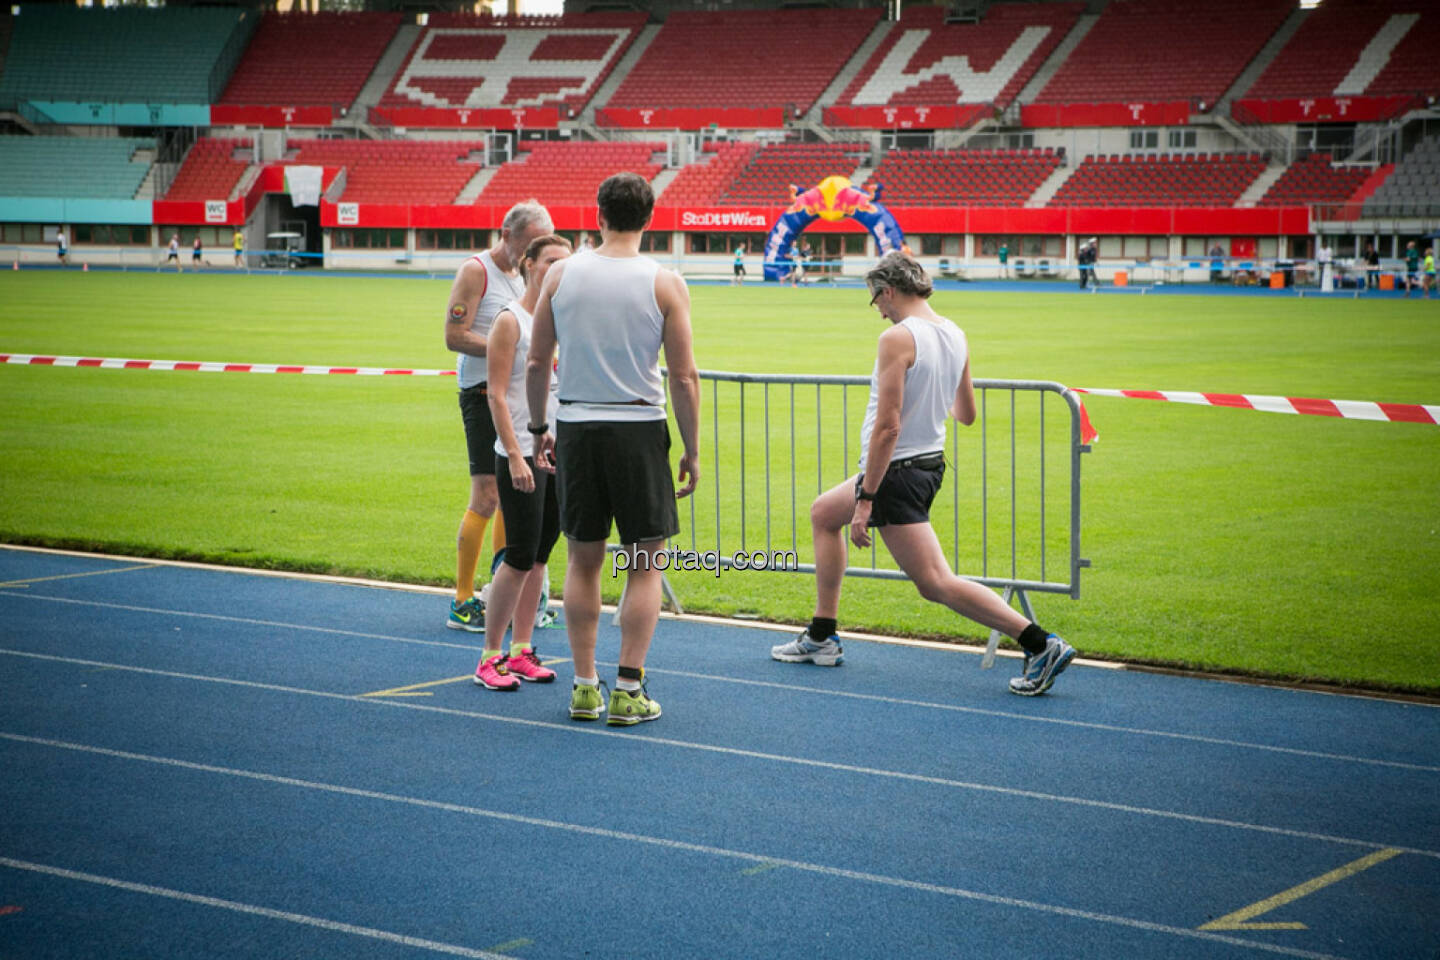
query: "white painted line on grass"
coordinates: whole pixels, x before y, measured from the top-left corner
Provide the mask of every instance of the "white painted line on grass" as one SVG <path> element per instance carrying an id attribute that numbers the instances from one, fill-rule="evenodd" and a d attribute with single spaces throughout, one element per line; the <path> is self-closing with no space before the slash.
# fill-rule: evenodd
<path id="1" fill-rule="evenodd" d="M 0 738 L 16 742 L 188 770 L 453 813 L 634 844 L 743 861 L 758 865 L 777 865 L 809 873 L 1014 908 L 1186 938 L 1222 943 L 1252 950 L 1317 960 L 1335 960 L 1333 956 L 1208 932 L 1050 904 L 774 856 L 554 820 L 320 782 L 44 738 L 31 737 L 0 731 Z"/>
<path id="2" fill-rule="evenodd" d="M 1369 849 L 1397 848 L 1407 853 L 1440 859 L 1440 851 L 1313 832 L 1045 792 L 744 749 L 654 736 L 635 736 L 599 728 L 421 704 L 226 678 L 192 674 L 0 648 L 0 654 L 30 659 L 247 688 L 496 722 L 583 736 L 623 737 L 626 743 L 662 746 L 942 787 L 1087 808 Z"/>
<path id="3" fill-rule="evenodd" d="M 132 882 L 104 876 L 0 856 L 0 866 L 152 896 L 307 926 L 455 956 L 485 960 L 514 960 L 506 955 L 454 945 L 316 917 L 146 884 Z"/>

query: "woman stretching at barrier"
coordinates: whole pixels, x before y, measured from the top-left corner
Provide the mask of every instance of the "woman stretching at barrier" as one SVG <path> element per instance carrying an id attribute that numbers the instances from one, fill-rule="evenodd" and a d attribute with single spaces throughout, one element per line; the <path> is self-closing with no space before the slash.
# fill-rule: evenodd
<path id="1" fill-rule="evenodd" d="M 898 252 L 886 255 L 866 277 L 872 305 L 893 325 L 881 334 L 861 440 L 860 473 L 819 496 L 810 509 L 816 556 L 817 603 L 811 625 L 793 641 L 772 648 L 773 659 L 835 667 L 843 662 L 843 651 L 836 634 L 839 599 L 848 556 L 843 529 L 849 524 L 851 541 L 862 548 L 871 545 L 868 527 L 877 527 L 894 559 L 924 597 L 1016 639 L 1027 655 L 1021 676 L 1009 681 L 1010 692 L 1025 696 L 1044 694 L 1077 653 L 1069 644 L 1020 615 L 986 587 L 953 574 L 928 517 L 944 476 L 945 421 L 947 414 L 966 426 L 975 422 L 976 408 L 965 335 L 955 324 L 934 312 L 927 301 L 934 288 L 918 262 Z"/>
<path id="2" fill-rule="evenodd" d="M 547 560 L 559 534 L 558 504 L 552 464 L 542 453 L 538 461 L 534 454 L 534 439 L 526 425 L 531 418 L 525 391 L 525 370 L 533 321 L 532 314 L 550 265 L 569 256 L 571 243 L 558 235 L 544 235 L 530 242 L 518 266 L 526 284 L 523 296 L 498 312 L 490 331 L 487 350 L 488 400 L 496 430 L 495 455 L 497 490 L 506 525 L 507 545 L 501 565 L 493 576 L 487 608 L 487 646 L 475 671 L 474 682 L 493 690 L 517 690 L 521 680 L 551 683 L 556 674 L 542 665 L 530 642 L 536 619 L 528 614 L 516 620 L 515 610 L 535 611 L 548 576 Z M 542 419 L 548 423 L 555 419 L 556 405 L 553 380 L 548 409 Z M 508 654 L 501 647 L 507 628 L 513 630 Z"/>

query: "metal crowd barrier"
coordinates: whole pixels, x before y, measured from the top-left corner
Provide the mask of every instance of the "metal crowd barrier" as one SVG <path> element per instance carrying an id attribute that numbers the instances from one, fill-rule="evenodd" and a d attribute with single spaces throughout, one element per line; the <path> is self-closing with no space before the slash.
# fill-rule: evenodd
<path id="1" fill-rule="evenodd" d="M 860 470 L 858 436 L 868 398 L 868 376 L 791 375 L 701 371 L 701 485 L 681 506 L 683 528 L 670 547 L 705 561 L 702 568 L 716 576 L 735 567 L 735 554 L 763 551 L 766 571 L 815 573 L 808 512 L 813 497 Z M 978 422 L 967 428 L 951 421 L 947 428 L 947 475 L 931 516 L 953 569 L 966 578 L 998 590 L 1033 620 L 1030 592 L 1080 596 L 1080 571 L 1091 564 L 1081 556 L 1081 455 L 1091 448 L 1081 440 L 1080 400 L 1066 387 L 1051 381 L 976 379 Z M 905 581 L 905 574 L 873 545 L 867 561 L 857 563 L 853 544 L 846 576 Z M 667 579 L 664 593 L 678 613 L 680 601 Z M 991 632 L 988 666 L 1000 633 Z M 1058 400 L 1060 423 L 1046 413 Z"/>

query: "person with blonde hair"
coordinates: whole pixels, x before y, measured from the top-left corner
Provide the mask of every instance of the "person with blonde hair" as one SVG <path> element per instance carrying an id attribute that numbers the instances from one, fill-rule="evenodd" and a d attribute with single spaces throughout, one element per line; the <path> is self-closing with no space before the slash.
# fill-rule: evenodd
<path id="1" fill-rule="evenodd" d="M 845 660 L 837 632 L 839 601 L 847 563 L 846 526 L 851 541 L 861 548 L 871 546 L 870 528 L 877 528 L 892 556 L 923 597 L 1015 639 L 1027 654 L 1021 676 L 1009 681 L 1010 692 L 1027 697 L 1045 693 L 1077 654 L 1073 647 L 1012 609 L 990 589 L 952 573 L 928 516 L 943 481 L 947 415 L 968 427 L 977 415 L 966 334 L 928 305 L 934 286 L 919 263 L 897 251 L 887 255 L 865 276 L 871 303 L 890 325 L 880 336 L 861 439 L 860 472 L 817 497 L 811 508 L 817 591 L 814 618 L 795 640 L 771 648 L 773 660 L 838 667 Z"/>
<path id="2" fill-rule="evenodd" d="M 475 593 L 476 568 L 490 519 L 496 517 L 491 549 L 497 553 L 505 547 L 503 518 L 495 516 L 498 504 L 494 449 L 496 434 L 488 400 L 486 351 L 491 324 L 496 314 L 525 293 L 518 267 L 521 258 L 533 239 L 554 232 L 550 213 L 535 199 L 513 205 L 503 220 L 498 241 L 486 251 L 469 258 L 459 267 L 449 296 L 444 333 L 446 348 L 458 354 L 457 380 L 469 462 L 470 484 L 469 500 L 457 536 L 457 570 L 455 590 L 446 624 L 448 628 L 478 633 L 485 630 L 484 603 Z"/>

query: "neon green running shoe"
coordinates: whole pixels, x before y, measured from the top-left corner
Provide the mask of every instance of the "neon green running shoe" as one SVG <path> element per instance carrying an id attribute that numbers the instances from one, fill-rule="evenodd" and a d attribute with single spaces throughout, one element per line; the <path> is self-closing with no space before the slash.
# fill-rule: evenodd
<path id="1" fill-rule="evenodd" d="M 642 682 L 642 689 L 635 691 L 614 690 L 611 694 L 608 712 L 607 723 L 611 725 L 634 725 L 641 722 L 654 720 L 661 716 L 661 708 L 657 701 L 650 698 Z"/>
<path id="2" fill-rule="evenodd" d="M 604 702 L 599 687 L 580 684 L 575 684 L 572 689 L 572 696 L 570 708 L 570 715 L 572 720 L 597 720 L 604 708 Z"/>

